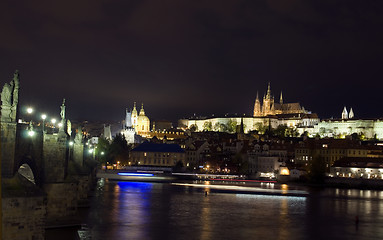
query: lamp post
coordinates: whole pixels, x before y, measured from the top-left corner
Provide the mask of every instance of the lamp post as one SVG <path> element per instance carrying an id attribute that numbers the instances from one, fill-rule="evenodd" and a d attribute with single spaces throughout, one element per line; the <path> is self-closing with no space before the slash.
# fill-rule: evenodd
<path id="1" fill-rule="evenodd" d="M 71 154 L 72 150 L 74 143 L 75 142 L 71 141 L 69 143 L 69 153 L 68 160 L 71 160 L 72 152 Z"/>
<path id="2" fill-rule="evenodd" d="M 43 121 L 42 130 L 44 134 L 45 132 L 45 120 L 47 117 L 47 115 L 46 114 L 42 114 L 41 117 Z"/>
<path id="3" fill-rule="evenodd" d="M 56 119 L 54 118 L 52 119 L 51 120 L 52 125 L 53 123 L 53 128 L 55 128 Z"/>

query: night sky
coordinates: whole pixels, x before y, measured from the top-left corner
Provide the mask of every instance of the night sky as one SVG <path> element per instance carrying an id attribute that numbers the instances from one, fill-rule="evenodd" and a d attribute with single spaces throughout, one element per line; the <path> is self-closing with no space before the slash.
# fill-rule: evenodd
<path id="1" fill-rule="evenodd" d="M 42 111 L 59 116 L 62 98 L 67 98 L 67 116 L 75 120 L 120 120 L 124 118 L 125 108 L 131 108 L 135 100 L 140 107 L 142 101 L 149 119 L 165 119 L 175 121 L 180 118 L 196 115 L 221 115 L 226 113 L 251 114 L 257 90 L 262 97 L 269 83 L 277 100 L 282 89 L 285 102 L 299 102 L 307 109 L 317 113 L 321 118 L 340 117 L 343 106 L 352 107 L 356 117 L 383 117 L 382 89 L 383 85 L 383 1 L 324 0 L 318 1 L 301 0 L 197 1 L 139 0 L 135 1 L 115 0 L 17 1 L 5 0 L 0 5 L 0 86 L 11 79 L 16 68 L 20 71 L 22 105 L 32 105 Z"/>

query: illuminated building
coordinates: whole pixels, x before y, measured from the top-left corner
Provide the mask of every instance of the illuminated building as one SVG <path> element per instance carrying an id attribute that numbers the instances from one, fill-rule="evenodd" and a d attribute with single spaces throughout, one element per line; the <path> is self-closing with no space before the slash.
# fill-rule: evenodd
<path id="1" fill-rule="evenodd" d="M 317 136 L 324 137 L 344 138 L 351 135 L 355 133 L 362 139 L 373 139 L 371 138 L 383 139 L 383 119 L 361 119 L 355 118 L 355 116 L 352 107 L 349 112 L 347 110 L 345 106 L 341 114 L 341 118 L 330 119 L 326 119 L 322 120 L 313 126 L 314 127 L 302 128 L 299 130 L 302 132 L 307 131 L 311 137 Z"/>
<path id="2" fill-rule="evenodd" d="M 135 129 L 138 135 L 144 136 L 150 132 L 150 122 L 149 118 L 145 115 L 145 113 L 144 109 L 143 104 L 142 104 L 140 112 L 137 118 L 137 124 L 135 125 Z M 134 109 L 135 111 L 135 106 Z"/>
<path id="3" fill-rule="evenodd" d="M 295 149 L 295 163 L 299 165 L 306 166 L 312 161 L 314 156 L 318 157 L 324 161 L 327 171 L 329 171 L 334 162 L 341 159 L 345 157 L 358 158 L 365 158 L 369 157 L 374 158 L 383 157 L 383 152 L 382 148 L 377 146 L 371 145 L 361 145 L 359 141 L 355 141 L 347 139 L 307 139 L 299 144 Z"/>
<path id="4" fill-rule="evenodd" d="M 331 171 L 330 176 L 333 177 L 359 178 L 370 179 L 383 179 L 383 158 L 370 158 L 350 157 L 346 157 L 339 160 L 335 161 L 334 165 L 331 167 Z"/>
<path id="5" fill-rule="evenodd" d="M 270 82 L 268 85 L 268 89 L 266 94 L 263 98 L 263 102 L 261 103 L 259 99 L 258 92 L 257 94 L 254 107 L 253 115 L 254 117 L 269 116 L 277 115 L 282 114 L 306 114 L 310 112 L 306 111 L 303 107 L 301 107 L 299 103 L 284 103 L 283 100 L 282 91 L 280 97 L 280 102 L 278 103 L 274 101 L 274 96 L 271 95 L 271 93 Z"/>
<path id="6" fill-rule="evenodd" d="M 150 121 L 149 119 L 145 114 L 143 103 L 139 114 L 137 114 L 136 103 L 134 103 L 134 106 L 131 112 L 127 109 L 126 110 L 125 124 L 124 124 L 123 128 L 120 133 L 125 136 L 125 138 L 129 144 L 132 143 L 136 143 L 141 142 L 141 141 L 137 135 L 144 137 L 148 136 L 150 133 Z"/>
<path id="7" fill-rule="evenodd" d="M 154 143 L 144 142 L 132 150 L 131 153 L 130 159 L 133 164 L 144 166 L 159 166 L 164 167 L 175 166 L 178 162 L 182 162 L 183 166 L 185 166 L 185 156 L 186 158 L 185 151 L 177 144 L 165 144 L 159 143 L 161 144 Z"/>

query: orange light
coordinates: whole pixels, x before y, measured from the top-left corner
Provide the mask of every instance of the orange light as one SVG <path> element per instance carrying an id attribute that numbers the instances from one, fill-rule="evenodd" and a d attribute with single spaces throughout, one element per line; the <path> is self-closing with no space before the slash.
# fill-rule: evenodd
<path id="1" fill-rule="evenodd" d="M 290 171 L 286 168 L 282 169 L 281 170 L 280 175 L 290 175 L 289 172 Z"/>

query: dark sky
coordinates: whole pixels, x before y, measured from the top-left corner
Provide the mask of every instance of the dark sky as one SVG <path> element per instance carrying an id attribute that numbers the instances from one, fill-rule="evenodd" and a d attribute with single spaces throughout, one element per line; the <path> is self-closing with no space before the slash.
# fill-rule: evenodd
<path id="1" fill-rule="evenodd" d="M 131 108 L 135 100 L 139 105 L 143 102 L 148 116 L 152 119 L 176 120 L 188 116 L 232 113 L 251 114 L 257 90 L 262 95 L 271 81 L 272 91 L 277 99 L 282 89 L 285 102 L 300 102 L 305 108 L 318 113 L 321 118 L 339 117 L 344 106 L 353 107 L 356 117 L 382 117 L 383 58 L 383 1 L 323 0 L 319 1 L 301 0 L 198 1 L 139 0 L 135 1 L 117 0 L 16 1 L 5 0 L 0 5 L 0 77 L 1 85 L 12 78 L 15 69 L 19 69 L 21 82 L 21 101 L 23 105 L 33 105 L 41 111 L 59 115 L 59 107 L 64 96 L 67 100 L 67 113 L 71 119 L 106 120 L 119 120 L 124 118 L 125 107 Z"/>

